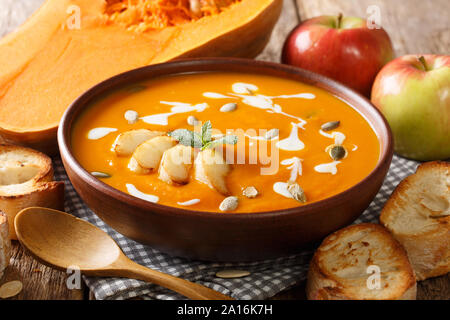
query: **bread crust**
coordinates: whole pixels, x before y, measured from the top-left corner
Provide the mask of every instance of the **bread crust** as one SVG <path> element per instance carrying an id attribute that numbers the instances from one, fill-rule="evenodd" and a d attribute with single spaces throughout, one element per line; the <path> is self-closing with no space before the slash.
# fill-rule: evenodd
<path id="1" fill-rule="evenodd" d="M 384 227 L 376 224 L 365 223 L 347 227 L 332 234 L 325 239 L 315 253 L 309 267 L 306 291 L 308 299 L 313 300 L 399 300 L 416 299 L 416 279 L 405 250 L 391 235 Z M 380 271 L 380 289 L 370 289 L 368 283 L 371 273 L 367 267 L 378 266 Z"/>
<path id="2" fill-rule="evenodd" d="M 11 239 L 17 239 L 14 228 L 14 219 L 16 214 L 21 210 L 28 207 L 37 206 L 52 208 L 60 210 L 64 209 L 64 182 L 59 182 L 53 181 L 53 171 L 51 159 L 42 153 L 25 147 L 9 145 L 0 145 L 0 168 L 2 169 L 0 177 L 0 210 L 4 212 L 8 216 L 9 228 L 9 232 Z"/>
<path id="3" fill-rule="evenodd" d="M 421 164 L 417 169 L 416 173 L 404 179 L 396 188 L 382 210 L 380 217 L 380 221 L 405 248 L 416 274 L 418 281 L 448 273 L 450 269 L 450 162 L 435 161 Z"/>
<path id="4" fill-rule="evenodd" d="M 7 266 L 8 266 L 11 255 L 11 245 L 9 235 L 9 231 L 8 220 L 6 214 L 0 211 L 0 279 L 1 279 Z"/>

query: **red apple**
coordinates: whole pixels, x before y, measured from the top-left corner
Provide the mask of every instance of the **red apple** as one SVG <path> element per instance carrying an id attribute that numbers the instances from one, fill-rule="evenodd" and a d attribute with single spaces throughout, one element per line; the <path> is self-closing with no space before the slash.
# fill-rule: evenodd
<path id="1" fill-rule="evenodd" d="M 305 21 L 295 28 L 288 37 L 283 48 L 282 62 L 319 73 L 341 82 L 363 94 L 369 96 L 373 81 L 381 68 L 394 57 L 392 44 L 388 35 L 382 28 L 368 28 L 366 20 L 355 17 L 344 17 L 340 16 L 320 16 Z"/>
<path id="2" fill-rule="evenodd" d="M 417 160 L 437 160 L 450 158 L 450 56 L 438 55 L 426 55 L 422 56 L 408 55 L 396 59 L 385 66 L 376 77 L 372 91 L 372 101 L 381 111 L 388 121 L 393 132 L 395 151 L 400 155 Z"/>

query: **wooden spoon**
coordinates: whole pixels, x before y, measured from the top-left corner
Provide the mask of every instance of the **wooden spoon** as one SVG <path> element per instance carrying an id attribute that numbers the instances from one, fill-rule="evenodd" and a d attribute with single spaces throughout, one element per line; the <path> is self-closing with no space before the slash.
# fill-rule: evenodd
<path id="1" fill-rule="evenodd" d="M 15 227 L 18 239 L 23 246 L 39 261 L 54 268 L 65 271 L 70 267 L 77 266 L 84 275 L 104 277 L 121 277 L 137 279 L 151 282 L 179 293 L 191 299 L 206 300 L 231 300 L 233 299 L 218 292 L 198 284 L 153 270 L 138 264 L 127 258 L 111 237 L 100 229 L 89 223 L 64 212 L 40 207 L 33 207 L 22 210 L 15 218 Z"/>

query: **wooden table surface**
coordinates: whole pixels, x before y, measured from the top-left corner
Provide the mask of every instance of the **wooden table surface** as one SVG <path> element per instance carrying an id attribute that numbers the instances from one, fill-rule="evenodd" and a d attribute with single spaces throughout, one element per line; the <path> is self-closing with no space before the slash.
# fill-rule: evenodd
<path id="1" fill-rule="evenodd" d="M 382 0 L 284 0 L 284 7 L 281 18 L 274 30 L 270 43 L 258 59 L 279 62 L 283 43 L 290 30 L 302 20 L 315 16 L 325 14 L 330 14 L 334 15 L 341 12 L 345 15 L 367 17 L 367 7 L 374 4 L 379 7 L 381 14 L 381 24 L 391 36 L 397 56 L 412 53 L 416 54 L 421 53 L 449 54 L 450 44 L 450 22 L 448 14 L 450 10 L 450 0 L 406 0 L 402 1 Z M 92 296 L 87 288 L 83 287 L 79 290 L 68 290 L 66 284 L 67 275 L 42 265 L 33 259 L 24 252 L 18 243 L 14 243 L 11 264 L 0 284 L 12 280 L 22 280 L 25 289 L 14 299 L 91 299 Z M 12 31 L 26 19 L 44 0 L 0 0 L 0 37 Z M 441 299 L 450 300 L 450 274 L 418 283 L 418 299 Z M 274 299 L 305 299 L 304 282 L 275 296 Z"/>

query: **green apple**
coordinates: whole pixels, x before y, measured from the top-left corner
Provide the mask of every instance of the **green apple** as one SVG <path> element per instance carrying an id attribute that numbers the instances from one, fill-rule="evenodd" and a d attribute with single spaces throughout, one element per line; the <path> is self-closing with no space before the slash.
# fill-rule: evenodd
<path id="1" fill-rule="evenodd" d="M 374 105 L 381 110 L 388 121 L 393 132 L 395 151 L 402 156 L 421 161 L 445 159 L 450 158 L 450 56 L 442 55 L 408 55 L 396 59 L 387 64 L 378 74 L 373 85 L 371 98 Z"/>

